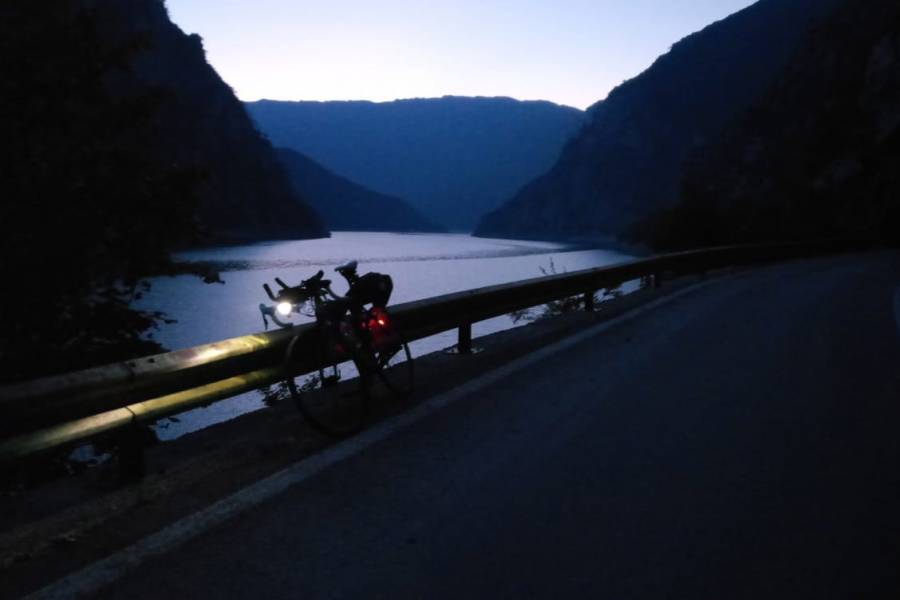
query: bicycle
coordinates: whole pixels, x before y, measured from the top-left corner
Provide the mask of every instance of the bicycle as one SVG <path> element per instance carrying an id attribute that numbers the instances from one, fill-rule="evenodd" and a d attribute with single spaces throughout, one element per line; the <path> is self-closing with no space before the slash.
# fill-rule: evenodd
<path id="1" fill-rule="evenodd" d="M 392 396 L 405 400 L 411 396 L 414 380 L 414 363 L 407 343 L 396 329 L 386 307 L 394 285 L 389 276 L 377 273 L 357 274 L 357 261 L 352 261 L 335 269 L 348 283 L 348 292 L 343 296 L 335 295 L 322 271 L 292 288 L 276 277 L 275 282 L 282 288 L 274 295 L 268 284 L 262 284 L 266 294 L 274 302 L 274 306 L 258 305 L 267 329 L 269 316 L 281 328 L 291 328 L 295 324 L 285 320 L 295 313 L 302 314 L 302 307 L 312 301 L 320 342 L 317 347 L 319 372 L 301 384 L 291 373 L 304 348 L 298 335 L 289 341 L 284 360 L 287 386 L 293 401 L 303 416 L 314 429 L 331 436 L 343 437 L 358 432 L 366 423 L 374 380 L 380 381 Z M 358 374 L 357 378 L 342 381 L 341 360 L 352 362 Z"/>

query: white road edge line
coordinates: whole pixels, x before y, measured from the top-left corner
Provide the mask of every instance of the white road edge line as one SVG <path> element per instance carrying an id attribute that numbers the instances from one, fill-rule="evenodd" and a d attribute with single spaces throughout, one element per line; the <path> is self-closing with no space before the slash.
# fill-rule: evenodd
<path id="1" fill-rule="evenodd" d="M 632 319 L 710 284 L 715 280 L 711 280 L 694 284 L 638 307 L 610 320 L 598 324 L 531 353 L 477 377 L 458 387 L 429 399 L 407 412 L 386 420 L 359 434 L 298 462 L 160 530 L 128 547 L 67 576 L 25 597 L 24 600 L 65 599 L 90 595 L 111 584 L 149 558 L 161 555 L 239 514 L 272 498 L 293 486 L 389 437 L 393 434 L 438 411 L 447 405 L 575 345 L 619 324 Z"/>

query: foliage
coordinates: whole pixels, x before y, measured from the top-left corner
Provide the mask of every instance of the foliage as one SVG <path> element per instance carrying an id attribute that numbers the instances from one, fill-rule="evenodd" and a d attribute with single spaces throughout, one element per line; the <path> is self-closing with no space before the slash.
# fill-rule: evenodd
<path id="1" fill-rule="evenodd" d="M 275 384 L 261 387 L 257 390 L 261 395 L 261 399 L 264 404 L 269 407 L 291 399 L 291 392 L 289 387 L 286 382 L 282 381 Z M 312 391 L 320 387 L 321 378 L 318 373 L 313 373 L 302 377 L 302 381 L 298 387 L 300 393 Z"/>
<path id="2" fill-rule="evenodd" d="M 262 387 L 257 390 L 261 395 L 261 400 L 268 408 L 290 399 L 290 391 L 288 385 L 284 382 L 279 382 L 274 384 Z"/>
<path id="3" fill-rule="evenodd" d="M 529 308 L 513 311 L 509 315 L 513 322 L 517 324 L 521 322 L 531 322 L 572 312 L 584 310 L 584 296 L 580 295 L 563 298 L 546 303 L 535 312 L 534 308 Z M 619 286 L 605 288 L 594 294 L 594 305 L 621 297 L 623 293 Z M 557 270 L 555 263 L 551 256 L 548 267 L 539 266 L 539 270 L 544 276 L 548 276 L 560 274 Z"/>

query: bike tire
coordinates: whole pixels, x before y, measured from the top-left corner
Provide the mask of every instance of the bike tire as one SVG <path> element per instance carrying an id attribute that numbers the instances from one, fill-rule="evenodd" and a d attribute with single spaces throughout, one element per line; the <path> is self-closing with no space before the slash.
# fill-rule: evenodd
<path id="1" fill-rule="evenodd" d="M 321 368 L 314 377 L 299 385 L 296 377 L 287 376 L 286 381 L 295 405 L 308 424 L 315 430 L 333 437 L 347 437 L 360 431 L 367 421 L 371 377 L 356 355 L 356 351 L 351 349 L 351 361 L 356 366 L 359 376 L 351 379 L 341 380 L 339 374 L 339 365 L 335 363 Z M 289 344 L 286 352 L 285 365 L 289 369 L 298 350 L 297 336 Z"/>
<path id="2" fill-rule="evenodd" d="M 398 347 L 375 351 L 375 374 L 393 396 L 405 401 L 411 398 L 414 386 L 414 362 L 408 344 L 401 339 Z"/>

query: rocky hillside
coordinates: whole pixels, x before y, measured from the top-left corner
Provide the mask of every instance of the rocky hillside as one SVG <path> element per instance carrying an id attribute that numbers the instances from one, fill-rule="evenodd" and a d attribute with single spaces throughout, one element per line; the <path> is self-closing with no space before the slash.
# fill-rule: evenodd
<path id="1" fill-rule="evenodd" d="M 172 163 L 198 168 L 206 175 L 201 189 L 198 218 L 216 238 L 230 240 L 320 237 L 328 234 L 320 219 L 294 191 L 269 142 L 257 132 L 241 103 L 206 60 L 201 38 L 195 34 L 187 35 L 172 23 L 162 0 L 79 0 L 97 14 L 103 34 L 126 44 L 136 40 L 142 41 L 143 47 L 135 56 L 128 75 L 119 77 L 116 85 L 123 95 L 141 96 L 153 92 L 160 101 L 155 138 L 145 140 L 159 156 Z"/>
<path id="2" fill-rule="evenodd" d="M 565 142 L 582 123 L 582 111 L 546 102 L 522 102 L 507 98 L 446 97 L 385 102 L 288 102 L 262 101 L 246 104 L 258 126 L 277 146 L 290 148 L 309 156 L 330 170 L 378 192 L 403 198 L 433 222 L 452 229 L 471 230 L 481 215 L 499 205 L 527 181 L 550 168 Z"/>
<path id="3" fill-rule="evenodd" d="M 769 87 L 796 49 L 807 30 L 836 5 L 838 0 L 761 0 L 755 4 L 678 42 L 645 72 L 613 90 L 607 98 L 589 109 L 585 126 L 565 148 L 552 170 L 527 184 L 499 209 L 485 217 L 476 231 L 477 235 L 537 238 L 619 236 L 636 220 L 662 207 L 673 205 L 677 198 L 683 160 L 691 148 L 715 137 L 723 127 Z"/>
<path id="4" fill-rule="evenodd" d="M 185 35 L 169 21 L 162 0 L 5 0 L 0 3 L 0 192 L 0 314 L 6 317 L 0 332 L 0 381 L 16 381 L 154 353 L 162 348 L 153 338 L 153 328 L 166 318 L 159 312 L 134 308 L 134 301 L 146 291 L 146 277 L 186 270 L 172 261 L 173 249 L 211 241 L 320 236 L 328 234 L 317 215 L 299 200 L 271 147 L 254 129 L 241 104 L 207 64 L 199 38 Z"/>
<path id="5" fill-rule="evenodd" d="M 647 222 L 640 232 L 641 238 L 662 249 L 737 242 L 830 237 L 864 238 L 899 245 L 900 241 L 900 4 L 894 0 L 844 0 L 839 10 L 812 34 L 773 88 L 714 142 L 694 151 L 684 181 L 682 202 L 675 208 Z"/>
<path id="6" fill-rule="evenodd" d="M 293 150 L 281 148 L 277 150 L 278 158 L 286 169 L 296 190 L 324 219 L 328 229 L 346 231 L 434 232 L 442 230 L 426 219 L 401 199 L 375 192 L 333 173 L 311 159 Z"/>

